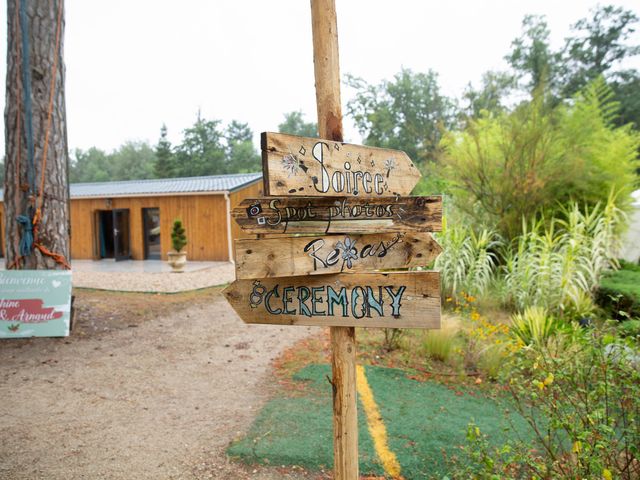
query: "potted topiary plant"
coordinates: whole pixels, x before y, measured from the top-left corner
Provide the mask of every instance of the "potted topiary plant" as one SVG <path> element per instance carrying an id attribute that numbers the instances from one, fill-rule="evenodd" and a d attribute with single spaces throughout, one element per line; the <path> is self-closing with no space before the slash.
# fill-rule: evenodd
<path id="1" fill-rule="evenodd" d="M 168 253 L 168 263 L 172 266 L 173 272 L 182 272 L 186 261 L 186 252 L 182 250 L 187 244 L 187 238 L 185 234 L 185 230 L 180 219 L 174 220 L 171 236 L 173 251 Z"/>

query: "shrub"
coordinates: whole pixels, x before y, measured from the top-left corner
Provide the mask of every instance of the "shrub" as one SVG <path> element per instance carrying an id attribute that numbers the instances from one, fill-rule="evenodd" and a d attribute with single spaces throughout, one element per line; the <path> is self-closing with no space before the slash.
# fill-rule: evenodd
<path id="1" fill-rule="evenodd" d="M 627 262 L 621 261 L 621 269 L 617 271 L 608 273 L 603 276 L 596 298 L 599 305 L 606 309 L 612 317 L 622 319 L 632 317 L 640 317 L 640 266 L 635 265 Z"/>
<path id="2" fill-rule="evenodd" d="M 423 351 L 430 359 L 443 362 L 447 362 L 449 360 L 455 344 L 456 333 L 454 329 L 448 328 L 444 328 L 439 330 L 430 330 L 425 332 L 424 339 L 422 343 Z"/>
<path id="3" fill-rule="evenodd" d="M 441 279 L 441 290 L 443 297 L 451 297 L 457 300 L 460 290 L 478 296 L 484 295 L 489 287 L 496 271 L 497 259 L 496 251 L 502 244 L 500 238 L 491 230 L 483 229 L 476 233 L 471 228 L 461 225 L 449 226 L 443 221 L 443 231 L 435 236 L 443 248 L 443 252 L 436 259 L 435 268 L 440 271 Z"/>
<path id="4" fill-rule="evenodd" d="M 478 367 L 481 372 L 483 372 L 486 377 L 492 380 L 498 379 L 504 367 L 507 357 L 506 345 L 503 343 L 499 343 L 486 346 L 480 353 L 480 357 L 478 363 Z"/>
<path id="5" fill-rule="evenodd" d="M 543 347 L 535 350 L 523 349 L 513 357 L 504 380 L 512 398 L 514 410 L 527 421 L 536 439 L 534 443 L 529 439 L 510 441 L 499 447 L 491 447 L 486 438 L 474 424 L 469 427 L 468 444 L 465 450 L 468 460 L 459 478 L 489 478 L 545 478 L 564 479 L 587 478 L 614 478 L 635 479 L 640 477 L 640 370 L 627 360 L 629 347 L 611 335 L 593 331 L 570 354 L 559 356 L 549 355 Z M 625 351 L 625 355 L 609 353 Z"/>
<path id="6" fill-rule="evenodd" d="M 528 305 L 537 305 L 562 313 L 566 311 L 583 312 L 588 306 L 586 296 L 590 299 L 606 269 L 616 266 L 615 252 L 618 240 L 618 233 L 626 218 L 625 214 L 615 206 L 615 195 L 611 194 L 606 205 L 581 209 L 574 202 L 562 210 L 563 216 L 551 219 L 546 225 L 543 218 L 523 226 L 523 232 L 517 240 L 514 247 L 505 251 L 505 262 L 504 301 L 521 311 Z"/>
<path id="7" fill-rule="evenodd" d="M 521 233 L 523 217 L 530 218 L 542 211 L 549 219 L 558 215 L 560 207 L 573 199 L 590 206 L 606 202 L 609 191 L 613 188 L 621 193 L 617 198 L 617 206 L 628 205 L 635 180 L 634 169 L 640 141 L 640 135 L 628 126 L 616 127 L 613 122 L 617 109 L 611 89 L 599 78 L 588 86 L 567 105 L 561 104 L 550 110 L 542 94 L 536 95 L 532 101 L 520 104 L 513 112 L 489 115 L 471 120 L 463 131 L 450 133 L 444 136 L 441 145 L 445 152 L 446 173 L 457 192 L 454 197 L 458 206 L 469 214 L 476 214 L 477 208 L 481 210 L 479 218 L 488 219 L 506 239 L 513 239 Z"/>
<path id="8" fill-rule="evenodd" d="M 187 238 L 185 234 L 185 230 L 180 219 L 174 220 L 171 236 L 172 242 L 172 246 L 175 251 L 179 253 L 187 244 Z"/>
<path id="9" fill-rule="evenodd" d="M 558 320 L 548 314 L 544 308 L 539 306 L 526 307 L 523 313 L 517 313 L 512 316 L 512 324 L 510 330 L 518 342 L 525 346 L 533 345 L 541 347 L 546 346 L 551 338 L 559 332 L 561 328 Z"/>

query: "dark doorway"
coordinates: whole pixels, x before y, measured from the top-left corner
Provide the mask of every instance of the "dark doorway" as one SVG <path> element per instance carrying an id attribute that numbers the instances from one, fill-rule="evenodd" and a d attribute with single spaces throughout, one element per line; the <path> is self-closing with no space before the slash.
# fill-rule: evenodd
<path id="1" fill-rule="evenodd" d="M 144 258 L 148 259 L 161 260 L 160 226 L 160 213 L 159 208 L 142 208 L 144 244 Z"/>
<path id="2" fill-rule="evenodd" d="M 129 209 L 115 209 L 113 212 L 114 236 L 114 257 L 116 261 L 122 260 L 126 260 L 130 258 L 130 241 L 129 218 Z"/>
<path id="3" fill-rule="evenodd" d="M 130 250 L 129 209 L 116 209 L 114 210 L 102 210 L 97 212 L 98 220 L 98 232 L 99 258 L 113 258 L 116 260 L 124 260 L 130 258 Z"/>

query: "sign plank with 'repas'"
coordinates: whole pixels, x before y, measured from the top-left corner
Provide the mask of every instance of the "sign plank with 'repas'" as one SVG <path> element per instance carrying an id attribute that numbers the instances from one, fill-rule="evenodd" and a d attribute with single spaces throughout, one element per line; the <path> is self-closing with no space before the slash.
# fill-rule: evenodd
<path id="1" fill-rule="evenodd" d="M 303 137 L 277 133 L 265 132 L 261 138 L 266 195 L 331 196 L 364 196 L 369 197 L 409 195 L 421 176 L 419 171 L 408 156 L 403 151 L 356 145 L 315 138 Z"/>
<path id="2" fill-rule="evenodd" d="M 236 280 L 222 292 L 244 323 L 295 325 L 376 327 L 393 328 L 440 328 L 440 297 L 439 276 L 437 272 L 420 272 L 344 274 L 318 275 L 306 277 L 287 277 L 251 280 Z"/>
<path id="3" fill-rule="evenodd" d="M 375 233 L 398 232 L 436 232 L 441 230 L 442 214 L 442 196 L 423 196 L 421 197 L 388 197 L 366 198 L 344 197 L 278 197 L 251 199 L 246 199 L 233 209 L 231 214 L 238 225 L 247 233 L 263 234 L 294 233 Z"/>
<path id="4" fill-rule="evenodd" d="M 386 233 L 382 234 L 306 236 L 255 240 L 251 239 L 235 240 L 236 277 L 240 279 L 251 279 L 267 277 L 281 277 L 301 275 L 372 271 L 376 270 L 425 266 L 436 258 L 442 249 L 429 233 Z"/>

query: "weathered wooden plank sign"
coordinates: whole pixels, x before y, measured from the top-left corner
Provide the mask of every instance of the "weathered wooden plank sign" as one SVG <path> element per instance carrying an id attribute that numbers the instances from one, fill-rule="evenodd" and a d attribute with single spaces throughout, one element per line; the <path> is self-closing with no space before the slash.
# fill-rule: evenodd
<path id="1" fill-rule="evenodd" d="M 322 233 L 415 232 L 434 232 L 441 231 L 442 212 L 442 196 L 423 196 L 421 197 L 389 197 L 367 198 L 341 197 L 278 197 L 251 199 L 246 199 L 232 210 L 232 215 L 237 224 L 246 232 L 258 234 L 271 233 Z"/>
<path id="2" fill-rule="evenodd" d="M 305 236 L 255 240 L 249 239 L 235 241 L 236 277 L 240 279 L 246 279 L 349 272 L 358 272 L 400 268 L 418 267 L 427 265 L 437 257 L 442 249 L 429 233 L 385 233 L 379 234 Z"/>
<path id="3" fill-rule="evenodd" d="M 222 292 L 238 315 L 247 323 L 295 325 L 381 327 L 392 328 L 440 328 L 440 295 L 439 276 L 437 272 L 426 271 L 422 272 L 344 274 L 320 275 L 305 277 L 287 277 L 250 280 L 237 280 Z"/>
<path id="4" fill-rule="evenodd" d="M 321 139 L 266 132 L 261 139 L 266 191 L 266 195 L 291 195 L 366 196 L 372 197 L 409 195 L 421 176 L 419 171 L 408 156 L 402 151 L 363 146 Z"/>

